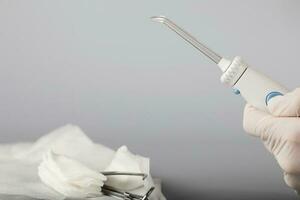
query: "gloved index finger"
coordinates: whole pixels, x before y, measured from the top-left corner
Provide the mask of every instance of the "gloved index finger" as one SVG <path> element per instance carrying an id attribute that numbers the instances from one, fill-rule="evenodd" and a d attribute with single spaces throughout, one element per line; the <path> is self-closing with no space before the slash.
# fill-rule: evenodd
<path id="1" fill-rule="evenodd" d="M 268 119 L 273 118 L 273 116 L 268 113 L 267 113 L 256 108 L 249 104 L 247 104 L 244 109 L 243 126 L 245 131 L 250 134 L 257 137 L 261 137 L 261 131 L 257 128 L 259 124 L 264 124 L 262 123 Z"/>
<path id="2" fill-rule="evenodd" d="M 264 141 L 268 140 L 268 139 L 272 138 L 273 139 L 268 141 L 288 141 L 293 142 L 300 143 L 300 136 L 299 132 L 300 128 L 299 118 L 291 117 L 276 117 L 266 112 L 260 110 L 248 104 L 245 107 L 243 124 L 245 131 L 254 136 L 259 137 Z"/>
<path id="3" fill-rule="evenodd" d="M 269 111 L 273 116 L 284 117 L 299 117 L 300 113 L 300 88 L 298 88 L 293 91 L 282 96 L 277 96 L 269 100 L 267 107 Z"/>

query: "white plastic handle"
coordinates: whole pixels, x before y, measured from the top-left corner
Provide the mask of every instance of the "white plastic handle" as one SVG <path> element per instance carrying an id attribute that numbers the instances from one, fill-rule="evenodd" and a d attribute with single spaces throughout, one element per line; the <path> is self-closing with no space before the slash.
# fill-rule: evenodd
<path id="1" fill-rule="evenodd" d="M 278 83 L 274 81 L 268 77 L 248 67 L 244 72 L 240 78 L 238 80 L 233 87 L 239 90 L 244 99 L 250 104 L 261 110 L 267 111 L 267 104 L 270 99 L 279 95 L 283 95 L 289 91 L 284 87 Z"/>

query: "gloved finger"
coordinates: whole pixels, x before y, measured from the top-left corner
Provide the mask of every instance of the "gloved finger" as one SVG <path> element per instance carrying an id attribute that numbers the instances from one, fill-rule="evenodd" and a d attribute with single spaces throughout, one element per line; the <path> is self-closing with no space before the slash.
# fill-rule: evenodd
<path id="1" fill-rule="evenodd" d="M 289 141 L 293 142 L 300 143 L 300 118 L 279 117 L 275 117 L 252 106 L 247 104 L 244 110 L 244 115 L 243 126 L 246 132 L 254 136 L 259 137 L 264 141 L 268 141 L 271 145 L 281 141 Z"/>
<path id="2" fill-rule="evenodd" d="M 290 174 L 285 172 L 284 175 L 284 180 L 287 185 L 292 188 L 296 190 L 296 191 L 300 191 L 300 175 L 298 174 Z"/>
<path id="3" fill-rule="evenodd" d="M 279 165 L 283 170 L 285 172 L 289 174 L 296 174 L 300 175 L 300 161 L 299 157 L 300 153 L 300 144 L 299 142 L 295 142 L 289 141 L 285 139 L 279 139 L 278 137 L 275 139 L 270 139 L 264 142 L 267 147 L 273 154 L 277 161 Z"/>
<path id="4" fill-rule="evenodd" d="M 258 137 L 260 137 L 263 130 L 258 129 L 258 127 L 262 127 L 265 121 L 269 121 L 274 117 L 269 114 L 265 112 L 259 110 L 249 104 L 247 104 L 244 109 L 243 126 L 244 130 L 251 135 Z M 266 124 L 263 126 L 267 126 L 267 124 Z"/>
<path id="5" fill-rule="evenodd" d="M 285 173 L 290 174 L 299 174 L 299 179 L 300 177 L 300 160 L 298 159 L 300 152 L 300 144 L 293 142 L 286 141 L 284 142 L 272 142 L 272 140 L 268 140 L 263 142 L 265 147 L 269 152 L 273 154 L 280 167 Z"/>
<path id="6" fill-rule="evenodd" d="M 269 106 L 267 106 L 270 113 L 275 116 L 286 117 L 299 117 L 300 113 L 300 88 L 298 88 L 294 90 L 293 91 L 282 96 L 277 96 L 269 100 L 268 105 Z"/>

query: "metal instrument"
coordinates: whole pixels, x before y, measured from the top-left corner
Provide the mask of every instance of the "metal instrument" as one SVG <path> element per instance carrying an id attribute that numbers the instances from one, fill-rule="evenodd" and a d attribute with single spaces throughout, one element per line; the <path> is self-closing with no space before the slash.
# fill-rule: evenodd
<path id="1" fill-rule="evenodd" d="M 175 32 L 181 37 L 193 46 L 210 59 L 217 64 L 223 73 L 221 77 L 221 82 L 233 88 L 235 94 L 241 94 L 244 99 L 250 104 L 263 111 L 268 112 L 267 106 L 269 101 L 274 97 L 283 95 L 289 91 L 280 84 L 261 73 L 251 68 L 243 61 L 241 57 L 236 56 L 235 58 L 231 60 L 224 58 L 201 43 L 198 40 L 183 29 L 178 26 L 173 22 L 169 19 L 163 16 L 155 16 L 150 18 L 156 22 L 162 23 Z"/>
<path id="2" fill-rule="evenodd" d="M 104 184 L 102 187 L 102 193 L 105 195 L 119 199 L 124 200 L 149 200 L 149 198 L 152 192 L 154 191 L 155 187 L 151 187 L 146 193 L 145 195 L 141 195 L 135 194 L 125 191 L 119 189 L 112 186 L 111 186 Z M 122 175 L 129 176 L 140 176 L 144 181 L 148 176 L 148 175 L 143 173 L 139 173 L 121 172 L 112 171 L 108 172 L 101 172 L 103 175 L 108 176 L 124 176 Z"/>

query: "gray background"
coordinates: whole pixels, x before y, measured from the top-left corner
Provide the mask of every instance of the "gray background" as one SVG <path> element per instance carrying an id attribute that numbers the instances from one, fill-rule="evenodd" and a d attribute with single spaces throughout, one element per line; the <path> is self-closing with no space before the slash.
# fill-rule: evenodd
<path id="1" fill-rule="evenodd" d="M 296 88 L 299 83 L 299 34 L 300 4 L 298 0 L 250 0 L 246 1 L 188 0 L 177 1 L 171 0 L 136 1 L 68 0 L 63 1 L 53 0 L 49 1 L 35 0 L 20 1 L 12 0 L 0 0 L 0 142 L 31 141 L 54 129 L 67 123 L 77 124 L 94 140 L 115 148 L 126 143 L 131 150 L 151 158 L 152 174 L 163 179 L 165 195 L 171 199 L 274 199 L 295 199 L 294 192 L 285 186 L 281 171 L 272 157 L 263 147 L 259 141 L 245 134 L 242 128 L 242 115 L 244 103 L 240 96 L 236 96 L 219 82 L 220 72 L 216 66 L 174 34 L 161 25 L 150 21 L 149 16 L 163 14 L 171 18 L 213 49 L 228 57 L 240 55 L 251 65 L 270 75 L 290 88 Z"/>

